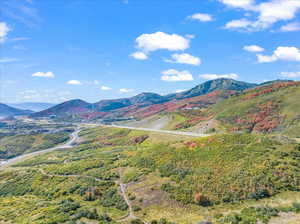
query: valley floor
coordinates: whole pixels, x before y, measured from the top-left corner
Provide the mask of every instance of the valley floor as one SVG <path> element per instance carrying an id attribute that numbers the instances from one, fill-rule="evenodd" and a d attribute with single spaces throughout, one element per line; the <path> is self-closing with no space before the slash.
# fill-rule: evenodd
<path id="1" fill-rule="evenodd" d="M 293 144 L 284 146 L 264 136 L 244 135 L 218 135 L 201 138 L 190 135 L 178 135 L 166 132 L 157 132 L 141 129 L 136 130 L 117 127 L 88 128 L 74 134 L 72 140 L 64 146 L 65 150 L 53 150 L 31 156 L 10 164 L 9 169 L 0 170 L 0 223 L 127 223 L 162 223 L 195 224 L 205 220 L 215 223 L 272 223 L 295 224 L 300 222 L 299 168 L 295 161 L 299 159 L 298 146 Z M 80 143 L 71 147 L 75 139 Z"/>

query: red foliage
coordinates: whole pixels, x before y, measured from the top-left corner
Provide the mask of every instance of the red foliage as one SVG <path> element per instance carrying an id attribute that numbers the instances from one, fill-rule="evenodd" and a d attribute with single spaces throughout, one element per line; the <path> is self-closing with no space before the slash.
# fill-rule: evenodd
<path id="1" fill-rule="evenodd" d="M 278 114 L 278 106 L 279 105 L 274 102 L 270 101 L 270 102 L 263 104 L 258 105 L 256 109 L 258 111 L 254 112 L 250 112 L 250 110 L 248 114 L 245 118 L 238 118 L 234 121 L 238 126 L 232 128 L 232 131 L 239 131 L 243 129 L 247 129 L 252 132 L 252 131 L 263 132 L 270 132 L 277 128 L 280 123 L 280 117 Z"/>
<path id="2" fill-rule="evenodd" d="M 266 94 L 277 91 L 281 88 L 287 88 L 285 87 L 295 86 L 300 84 L 299 82 L 278 82 L 280 83 L 275 83 L 266 87 L 263 87 L 259 89 L 260 91 L 254 93 L 246 96 L 245 98 L 248 99 L 252 99 L 258 96 Z"/>
<path id="3" fill-rule="evenodd" d="M 192 148 L 196 148 L 197 147 L 197 143 L 192 141 L 189 141 L 184 143 L 187 147 Z"/>
<path id="4" fill-rule="evenodd" d="M 199 205 L 205 206 L 209 205 L 210 201 L 208 197 L 200 193 L 196 193 L 195 195 L 194 193 L 194 203 L 198 204 Z"/>
<path id="5" fill-rule="evenodd" d="M 138 144 L 142 143 L 147 139 L 150 137 L 147 135 L 141 135 L 143 136 L 136 137 L 134 140 L 135 143 Z"/>
<path id="6" fill-rule="evenodd" d="M 215 91 L 205 95 L 188 98 L 179 100 L 175 100 L 168 102 L 160 104 L 157 104 L 141 108 L 137 108 L 134 110 L 128 110 L 127 116 L 134 116 L 140 118 L 144 118 L 158 113 L 164 111 L 168 112 L 172 112 L 181 109 L 185 109 L 202 108 L 215 103 L 221 98 L 225 98 L 235 94 L 237 92 L 229 90 L 225 92 L 217 91 Z M 198 120 L 199 121 L 202 119 Z M 197 121 L 196 119 L 195 122 Z"/>

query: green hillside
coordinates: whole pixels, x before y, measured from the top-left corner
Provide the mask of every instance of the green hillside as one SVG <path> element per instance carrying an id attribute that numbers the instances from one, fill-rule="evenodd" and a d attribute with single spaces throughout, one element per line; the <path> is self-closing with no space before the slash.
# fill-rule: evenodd
<path id="1" fill-rule="evenodd" d="M 253 89 L 247 90 L 239 94 L 219 102 L 211 106 L 207 109 L 189 112 L 180 112 L 187 118 L 185 122 L 177 126 L 180 128 L 189 128 L 197 125 L 201 127 L 201 122 L 205 123 L 211 120 L 215 121 L 219 124 L 215 128 L 220 131 L 235 132 L 258 133 L 280 133 L 289 137 L 296 138 L 300 136 L 300 119 L 299 115 L 300 107 L 300 82 L 276 82 L 268 85 L 261 86 Z"/>
<path id="2" fill-rule="evenodd" d="M 232 219 L 266 221 L 277 217 L 280 211 L 297 217 L 298 200 L 300 181 L 299 145 L 295 143 L 284 144 L 267 136 L 258 134 L 223 134 L 202 138 L 197 138 L 150 132 L 101 127 L 82 131 L 80 135 L 82 139 L 81 144 L 72 149 L 52 152 L 21 162 L 9 171 L 0 172 L 0 219 L 8 223 L 120 223 L 142 223 L 140 221 L 128 218 L 129 208 L 120 189 L 121 184 L 126 185 L 125 192 L 130 201 L 134 215 L 137 219 L 153 223 L 162 223 L 193 224 L 208 219 L 216 223 L 231 223 Z M 238 223 L 257 223 L 255 222 L 234 222 Z"/>
<path id="3" fill-rule="evenodd" d="M 248 91 L 241 95 L 227 99 L 211 108 L 211 112 L 216 115 L 214 116 L 230 129 L 235 130 L 239 130 L 251 132 L 279 132 L 294 137 L 298 137 L 300 132 L 300 119 L 299 115 L 300 107 L 300 83 L 289 82 L 291 83 L 277 83 Z"/>
<path id="4" fill-rule="evenodd" d="M 53 147 L 68 140 L 69 138 L 69 133 L 64 131 L 59 131 L 61 132 L 50 134 L 38 134 L 24 135 L 20 134 L 8 136 L 1 137 L 0 140 L 0 159 L 8 159 L 25 153 L 29 153 L 35 151 L 37 151 Z"/>

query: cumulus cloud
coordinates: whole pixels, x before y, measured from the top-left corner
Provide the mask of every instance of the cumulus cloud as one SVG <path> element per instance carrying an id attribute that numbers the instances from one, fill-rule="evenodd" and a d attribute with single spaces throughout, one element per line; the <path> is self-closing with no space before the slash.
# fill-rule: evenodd
<path id="1" fill-rule="evenodd" d="M 4 43 L 6 41 L 7 37 L 8 34 L 11 30 L 5 22 L 0 22 L 0 43 Z"/>
<path id="2" fill-rule="evenodd" d="M 132 52 L 131 57 L 132 57 L 138 60 L 144 60 L 148 59 L 148 56 L 143 52 L 138 51 L 133 53 Z"/>
<path id="3" fill-rule="evenodd" d="M 227 23 L 226 22 L 225 29 L 245 29 L 252 24 L 252 22 L 246 19 L 241 19 L 237 20 L 233 20 Z"/>
<path id="4" fill-rule="evenodd" d="M 122 88 L 118 91 L 120 91 L 120 93 L 129 93 L 135 91 L 132 89 Z"/>
<path id="5" fill-rule="evenodd" d="M 101 86 L 100 89 L 104 91 L 107 91 L 112 89 L 112 88 L 105 86 Z"/>
<path id="6" fill-rule="evenodd" d="M 210 80 L 216 79 L 223 78 L 238 79 L 239 77 L 239 75 L 234 73 L 231 73 L 227 74 L 204 74 L 200 75 L 200 77 L 205 79 Z"/>
<path id="7" fill-rule="evenodd" d="M 37 72 L 32 74 L 33 77 L 37 77 L 50 78 L 54 78 L 55 76 L 53 72 L 49 71 L 47 72 Z"/>
<path id="8" fill-rule="evenodd" d="M 285 47 L 279 46 L 274 52 L 272 55 L 264 55 L 258 54 L 257 56 L 259 64 L 260 63 L 267 63 L 276 61 L 280 60 L 287 61 L 300 61 L 300 51 L 298 48 L 294 47 Z"/>
<path id="9" fill-rule="evenodd" d="M 180 54 L 173 54 L 171 55 L 172 59 L 168 59 L 164 61 L 171 63 L 188 64 L 197 66 L 201 64 L 201 59 L 192 55 L 191 55 L 187 53 L 184 53 Z"/>
<path id="10" fill-rule="evenodd" d="M 247 45 L 246 47 L 245 45 L 243 49 L 250 52 L 263 52 L 265 49 L 257 45 Z"/>
<path id="11" fill-rule="evenodd" d="M 300 71 L 296 72 L 281 72 L 281 76 L 287 78 L 299 78 L 300 76 Z"/>
<path id="12" fill-rule="evenodd" d="M 80 81 L 76 80 L 69 80 L 67 83 L 67 84 L 72 85 L 81 85 L 82 83 Z"/>
<path id="13" fill-rule="evenodd" d="M 299 31 L 300 29 L 300 24 L 298 23 L 289 23 L 285 25 L 283 25 L 280 29 L 280 31 L 285 32 Z"/>
<path id="14" fill-rule="evenodd" d="M 277 60 L 278 60 L 276 56 L 272 55 L 270 56 L 258 54 L 257 57 L 259 63 L 266 63 L 273 62 Z"/>
<path id="15" fill-rule="evenodd" d="M 150 52 L 158 50 L 163 49 L 171 51 L 185 50 L 185 49 L 189 48 L 189 44 L 190 40 L 189 39 L 184 37 L 177 34 L 169 34 L 162 32 L 157 32 L 155 33 L 147 34 L 143 34 L 136 38 L 137 48 L 141 49 L 144 52 Z"/>
<path id="16" fill-rule="evenodd" d="M 195 14 L 194 14 L 190 16 L 188 16 L 188 19 L 195 20 L 202 22 L 208 22 L 213 20 L 213 19 L 212 15 L 209 14 L 197 13 Z"/>
<path id="17" fill-rule="evenodd" d="M 247 9 L 248 8 L 252 5 L 254 1 L 252 0 L 218 0 L 221 2 L 226 5 L 230 7 L 241 8 Z"/>
<path id="18" fill-rule="evenodd" d="M 219 0 L 223 3 L 227 5 L 232 7 L 241 8 L 252 14 L 249 15 L 255 15 L 255 19 L 249 20 L 244 18 L 237 20 L 229 21 L 225 26 L 226 29 L 233 29 L 251 31 L 258 31 L 263 30 L 269 28 L 274 24 L 280 21 L 286 21 L 294 19 L 296 16 L 296 14 L 300 8 L 300 0 L 272 0 L 265 2 L 261 2 L 257 4 L 253 1 L 244 0 L 246 1 L 237 0 Z"/>
<path id="19" fill-rule="evenodd" d="M 190 72 L 186 70 L 182 71 L 180 71 L 173 69 L 168 69 L 170 70 L 162 71 L 161 81 L 171 82 L 188 81 L 194 81 L 193 76 Z"/>

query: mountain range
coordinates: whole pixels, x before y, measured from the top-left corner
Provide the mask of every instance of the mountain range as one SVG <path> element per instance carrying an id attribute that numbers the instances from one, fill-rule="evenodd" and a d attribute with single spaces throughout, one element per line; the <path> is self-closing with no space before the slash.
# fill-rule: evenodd
<path id="1" fill-rule="evenodd" d="M 68 101 L 31 115 L 33 117 L 45 117 L 53 115 L 57 117 L 78 117 L 90 119 L 95 118 L 129 117 L 133 117 L 145 110 L 156 110 L 155 106 L 161 105 L 162 109 L 169 106 L 169 104 L 184 104 L 185 101 L 189 101 L 187 104 L 201 102 L 201 99 L 194 98 L 215 92 L 216 91 L 222 91 L 217 93 L 221 98 L 225 98 L 237 92 L 257 86 L 256 84 L 238 81 L 231 79 L 222 78 L 222 79 L 211 80 L 197 86 L 189 90 L 179 93 L 166 95 L 164 96 L 154 93 L 145 92 L 129 98 L 125 98 L 108 100 L 104 100 L 94 103 L 89 103 L 79 99 L 72 100 Z M 215 97 L 216 99 L 209 103 L 215 103 L 218 97 Z"/>
<path id="2" fill-rule="evenodd" d="M 284 125 L 285 130 L 294 124 L 298 125 L 297 118 L 290 112 L 286 115 L 283 108 L 288 108 L 289 111 L 294 111 L 298 104 L 296 99 L 300 97 L 299 82 L 287 80 L 276 80 L 258 84 L 250 83 L 222 78 L 208 81 L 183 92 L 174 94 L 162 95 L 154 93 L 145 92 L 132 97 L 126 98 L 106 100 L 101 100 L 95 103 L 89 103 L 79 99 L 70 100 L 41 111 L 33 113 L 27 110 L 20 110 L 3 105 L 0 109 L 0 115 L 4 116 L 15 115 L 28 115 L 33 118 L 48 117 L 50 116 L 57 119 L 73 121 L 76 120 L 91 120 L 100 119 L 106 121 L 132 119 L 138 121 L 142 121 L 149 118 L 156 122 L 160 122 L 162 117 L 167 117 L 168 125 L 164 128 L 171 129 L 187 129 L 193 131 L 199 131 L 203 132 L 203 126 L 206 132 L 210 128 L 218 130 L 251 131 L 271 131 L 279 129 L 280 125 Z M 293 98 L 294 102 L 290 102 Z"/>
<path id="3" fill-rule="evenodd" d="M 54 106 L 56 105 L 51 103 L 37 102 L 25 102 L 23 103 L 10 103 L 6 105 L 13 107 L 14 107 L 18 109 L 25 110 L 30 110 L 36 112 L 48 109 L 49 108 Z"/>
<path id="4" fill-rule="evenodd" d="M 24 110 L 15 108 L 2 103 L 0 103 L 0 117 L 17 116 L 25 115 L 29 115 L 30 114 L 34 112 L 30 110 Z"/>

